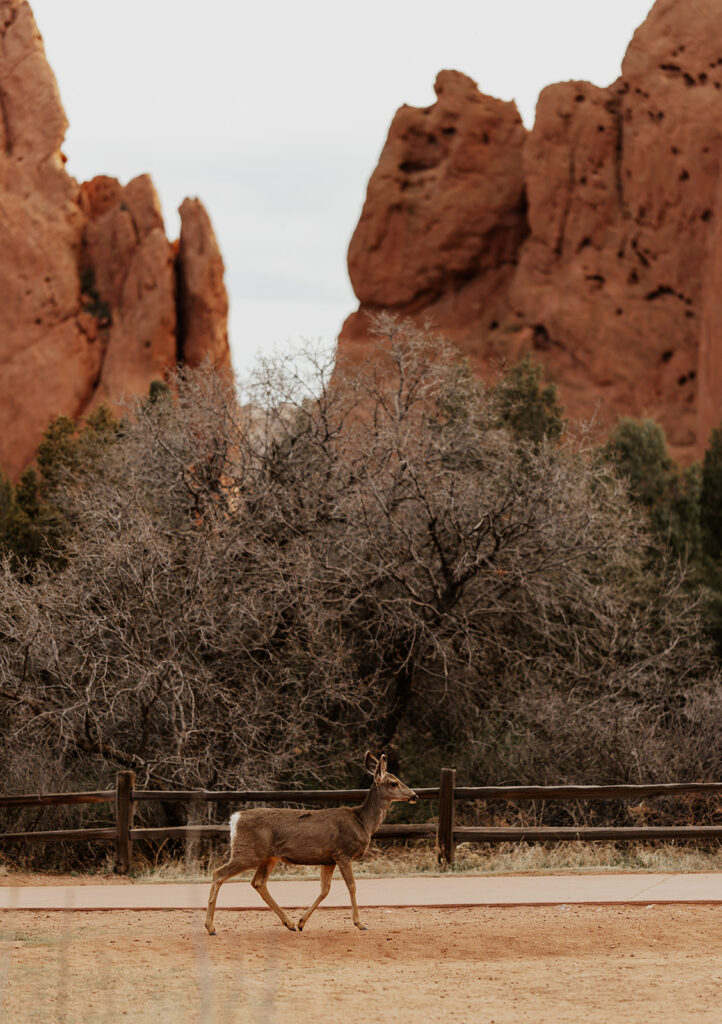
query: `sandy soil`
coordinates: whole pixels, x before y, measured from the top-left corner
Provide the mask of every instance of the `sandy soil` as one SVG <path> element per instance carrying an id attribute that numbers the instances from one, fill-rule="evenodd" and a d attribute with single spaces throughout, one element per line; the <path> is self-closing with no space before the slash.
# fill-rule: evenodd
<path id="1" fill-rule="evenodd" d="M 18 1024 L 82 1024 L 161 1021 L 165 1024 L 245 1022 L 249 1024 L 315 1024 L 319 1020 L 355 1022 L 480 1022 L 484 1024 L 611 1022 L 719 1022 L 722 1004 L 722 908 L 699 906 L 599 907 L 420 909 L 366 910 L 363 915 L 370 931 L 354 930 L 347 911 L 320 909 L 302 934 L 287 932 L 270 912 L 216 912 L 217 937 L 206 936 L 199 912 L 7 912 L 1 922 L 0 971 L 0 1020 Z"/>

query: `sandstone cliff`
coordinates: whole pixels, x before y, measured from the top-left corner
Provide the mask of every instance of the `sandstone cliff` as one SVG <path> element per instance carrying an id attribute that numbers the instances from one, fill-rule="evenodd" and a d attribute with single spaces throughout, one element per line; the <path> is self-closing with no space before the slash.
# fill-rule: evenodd
<path id="1" fill-rule="evenodd" d="M 0 0 L 0 219 L 3 245 L 0 249 L 0 467 L 14 476 L 31 460 L 50 418 L 63 414 L 78 418 L 102 400 L 115 404 L 126 397 L 147 392 L 151 380 L 160 377 L 180 359 L 194 366 L 208 356 L 219 366 L 231 366 L 226 332 L 227 304 L 221 257 L 208 216 L 196 199 L 181 206 L 181 241 L 175 248 L 166 238 L 156 192 L 148 176 L 138 177 L 125 186 L 103 176 L 81 186 L 65 172 L 61 147 L 68 124 L 29 4 L 20 0 Z"/>
<path id="2" fill-rule="evenodd" d="M 434 321 L 484 372 L 531 351 L 556 383 L 571 417 L 588 417 L 597 411 L 608 424 L 623 414 L 654 416 L 665 428 L 673 453 L 687 462 L 702 453 L 710 430 L 722 417 L 722 5 L 718 0 L 659 0 L 629 46 L 619 80 L 607 89 L 576 81 L 550 86 L 540 94 L 533 131 L 525 131 L 514 105 L 483 96 L 469 78 L 456 72 L 441 72 L 436 83 L 437 102 L 425 110 L 403 106 L 395 116 L 349 250 L 349 272 L 361 308 L 347 319 L 338 342 L 340 354 L 361 359 L 368 346 L 367 313 L 383 309 Z"/>

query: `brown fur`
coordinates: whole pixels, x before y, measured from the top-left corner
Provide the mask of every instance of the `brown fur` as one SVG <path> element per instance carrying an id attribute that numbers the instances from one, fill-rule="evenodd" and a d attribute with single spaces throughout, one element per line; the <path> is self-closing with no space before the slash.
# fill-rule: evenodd
<path id="1" fill-rule="evenodd" d="M 373 775 L 373 782 L 365 801 L 358 807 L 345 807 L 308 811 L 268 808 L 256 808 L 235 813 L 231 818 L 231 846 L 229 860 L 214 872 L 205 924 L 210 935 L 215 933 L 213 922 L 218 891 L 223 882 L 251 868 L 257 869 L 250 883 L 290 930 L 302 930 L 316 907 L 328 893 L 334 869 L 337 865 L 348 887 L 351 899 L 354 925 L 362 929 L 355 898 L 355 884 L 351 863 L 366 852 L 373 834 L 381 824 L 392 802 L 396 800 L 415 801 L 415 793 L 394 776 L 386 772 L 386 758 L 383 754 L 378 761 L 367 752 L 365 766 Z M 267 880 L 278 861 L 290 864 L 321 865 L 321 894 L 296 922 L 271 898 L 267 888 Z"/>

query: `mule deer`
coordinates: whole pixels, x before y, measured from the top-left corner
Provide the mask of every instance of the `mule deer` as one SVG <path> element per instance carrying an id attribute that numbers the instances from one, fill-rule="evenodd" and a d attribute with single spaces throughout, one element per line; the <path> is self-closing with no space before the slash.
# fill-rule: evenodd
<path id="1" fill-rule="evenodd" d="M 313 810 L 257 808 L 234 813 L 230 820 L 230 855 L 228 861 L 213 872 L 205 924 L 209 935 L 215 934 L 213 922 L 217 896 L 222 883 L 250 868 L 256 868 L 251 884 L 288 929 L 302 931 L 315 909 L 328 894 L 334 869 L 337 865 L 350 893 L 354 925 L 364 931 L 366 927 L 360 920 L 356 900 L 356 887 L 351 863 L 366 852 L 373 834 L 379 827 L 393 801 L 416 802 L 416 794 L 396 777 L 386 771 L 387 759 L 383 754 L 378 760 L 367 751 L 364 766 L 374 776 L 367 798 L 360 806 Z M 321 893 L 295 923 L 268 893 L 267 881 L 278 860 L 286 864 L 320 865 Z"/>

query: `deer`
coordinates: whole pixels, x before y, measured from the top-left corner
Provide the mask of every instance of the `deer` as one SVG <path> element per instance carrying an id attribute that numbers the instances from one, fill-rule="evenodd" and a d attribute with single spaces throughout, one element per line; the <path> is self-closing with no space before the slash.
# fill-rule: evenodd
<path id="1" fill-rule="evenodd" d="M 256 808 L 235 812 L 230 819 L 230 858 L 213 872 L 205 923 L 209 935 L 215 935 L 214 916 L 218 892 L 225 881 L 252 868 L 256 869 L 250 884 L 290 931 L 303 931 L 313 913 L 329 892 L 334 870 L 338 867 L 350 894 L 353 924 L 361 930 L 367 930 L 359 916 L 352 862 L 364 854 L 394 801 L 416 802 L 417 794 L 387 770 L 387 757 L 383 753 L 378 759 L 366 751 L 364 766 L 373 779 L 369 792 L 361 806 L 310 810 L 274 808 Z M 320 865 L 321 893 L 295 922 L 268 893 L 267 882 L 278 861 L 293 865 Z"/>

